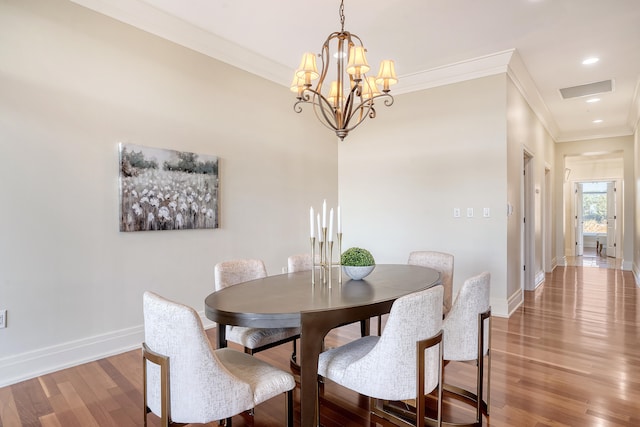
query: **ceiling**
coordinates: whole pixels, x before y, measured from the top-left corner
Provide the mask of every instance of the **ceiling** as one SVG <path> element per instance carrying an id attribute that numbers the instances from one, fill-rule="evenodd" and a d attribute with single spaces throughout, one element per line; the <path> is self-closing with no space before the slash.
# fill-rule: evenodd
<path id="1" fill-rule="evenodd" d="M 345 0 L 345 29 L 360 36 L 367 50 L 368 59 L 375 73 L 381 59 L 394 59 L 400 83 L 392 87 L 392 95 L 502 72 L 509 73 L 556 142 L 633 134 L 638 118 L 640 63 L 640 0 L 412 0 L 396 1 Z M 71 0 L 87 7 L 280 84 L 286 90 L 303 53 L 307 51 L 318 53 L 328 33 L 340 30 L 337 0 Z M 559 89 L 608 80 L 613 82 L 612 91 L 598 95 L 599 102 L 588 104 L 585 97 L 563 99 Z M 581 65 L 583 59 L 594 56 L 601 58 L 595 65 Z"/>

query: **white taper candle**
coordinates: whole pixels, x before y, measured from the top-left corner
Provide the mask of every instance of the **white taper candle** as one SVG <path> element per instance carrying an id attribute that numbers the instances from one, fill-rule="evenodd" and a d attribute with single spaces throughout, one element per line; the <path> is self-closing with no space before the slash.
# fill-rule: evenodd
<path id="1" fill-rule="evenodd" d="M 331 242 L 333 241 L 333 216 L 334 212 L 332 207 L 330 210 L 329 217 L 329 234 L 328 241 Z"/>
<path id="2" fill-rule="evenodd" d="M 322 227 L 325 228 L 326 228 L 327 224 L 326 223 L 326 198 L 323 202 L 322 219 Z"/>
<path id="3" fill-rule="evenodd" d="M 313 207 L 310 207 L 310 238 L 314 238 L 315 236 L 315 232 L 314 215 L 314 211 Z"/>

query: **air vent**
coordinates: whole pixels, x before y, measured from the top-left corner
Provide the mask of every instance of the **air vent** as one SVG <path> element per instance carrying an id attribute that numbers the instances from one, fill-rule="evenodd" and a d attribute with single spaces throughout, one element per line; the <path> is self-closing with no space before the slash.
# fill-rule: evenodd
<path id="1" fill-rule="evenodd" d="M 560 91 L 563 99 L 567 99 L 572 98 L 589 96 L 602 93 L 611 92 L 613 87 L 613 83 L 612 80 L 606 80 L 604 81 L 596 82 L 583 85 L 565 88 L 561 88 Z"/>

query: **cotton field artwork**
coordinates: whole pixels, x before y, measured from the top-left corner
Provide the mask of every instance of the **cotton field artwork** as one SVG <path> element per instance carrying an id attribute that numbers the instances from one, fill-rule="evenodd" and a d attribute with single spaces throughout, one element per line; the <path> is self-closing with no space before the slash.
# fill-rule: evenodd
<path id="1" fill-rule="evenodd" d="M 218 228 L 218 156 L 206 155 L 120 143 L 119 147 L 120 153 L 120 231 L 182 230 L 187 229 L 205 229 Z"/>

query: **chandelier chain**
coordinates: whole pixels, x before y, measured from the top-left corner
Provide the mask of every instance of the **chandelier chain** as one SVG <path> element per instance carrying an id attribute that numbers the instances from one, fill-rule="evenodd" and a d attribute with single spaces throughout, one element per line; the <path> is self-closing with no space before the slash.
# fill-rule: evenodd
<path id="1" fill-rule="evenodd" d="M 339 13 L 341 25 L 341 32 L 344 32 L 344 24 L 345 20 L 344 11 L 344 0 L 342 0 L 341 3 L 339 10 Z"/>

